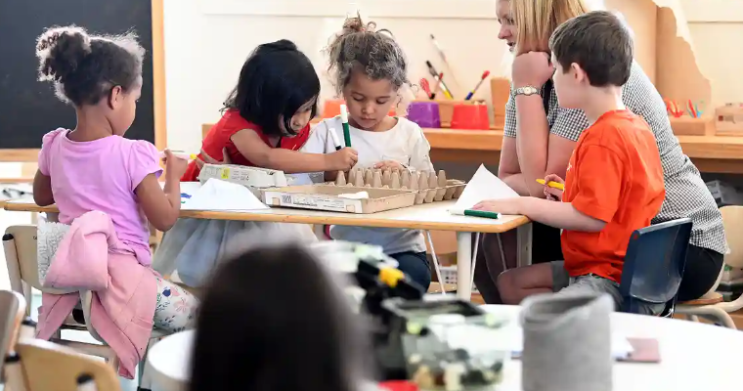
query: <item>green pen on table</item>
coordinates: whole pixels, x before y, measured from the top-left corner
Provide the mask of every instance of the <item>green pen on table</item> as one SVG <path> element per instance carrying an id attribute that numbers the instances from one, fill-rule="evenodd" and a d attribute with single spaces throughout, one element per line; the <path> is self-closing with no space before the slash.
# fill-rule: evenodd
<path id="1" fill-rule="evenodd" d="M 500 214 L 496 212 L 484 211 L 468 209 L 453 209 L 448 211 L 454 215 L 477 217 L 493 219 L 498 219 L 500 216 Z"/>
<path id="2" fill-rule="evenodd" d="M 340 106 L 340 112 L 341 118 L 344 137 L 344 141 L 347 147 L 351 147 L 350 127 L 348 121 L 348 114 L 347 109 L 345 103 Z"/>

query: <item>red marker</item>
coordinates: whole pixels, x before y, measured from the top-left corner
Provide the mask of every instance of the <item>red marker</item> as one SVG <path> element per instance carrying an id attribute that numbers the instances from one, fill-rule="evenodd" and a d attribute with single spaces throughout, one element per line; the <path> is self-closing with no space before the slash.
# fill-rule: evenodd
<path id="1" fill-rule="evenodd" d="M 470 100 L 473 96 L 474 94 L 481 85 L 485 79 L 489 76 L 490 72 L 486 70 L 483 74 L 482 73 L 481 79 L 475 87 L 467 96 L 465 99 L 466 100 Z"/>

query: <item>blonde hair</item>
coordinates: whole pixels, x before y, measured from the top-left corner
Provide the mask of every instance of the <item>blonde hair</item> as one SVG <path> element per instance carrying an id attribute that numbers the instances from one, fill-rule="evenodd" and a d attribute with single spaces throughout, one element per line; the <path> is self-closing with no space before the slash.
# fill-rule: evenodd
<path id="1" fill-rule="evenodd" d="M 532 51 L 549 52 L 548 42 L 553 31 L 561 24 L 570 19 L 590 11 L 583 0 L 510 0 L 513 17 L 517 30 L 516 55 Z"/>

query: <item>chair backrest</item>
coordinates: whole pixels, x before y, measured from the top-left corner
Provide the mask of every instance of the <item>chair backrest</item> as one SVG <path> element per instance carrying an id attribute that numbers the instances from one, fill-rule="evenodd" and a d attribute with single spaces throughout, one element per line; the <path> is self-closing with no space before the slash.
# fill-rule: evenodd
<path id="1" fill-rule="evenodd" d="M 6 357 L 7 354 L 15 350 L 15 347 L 22 321 L 25 317 L 26 301 L 20 293 L 9 291 L 0 291 L 0 357 Z M 2 362 L 0 362 L 0 373 L 2 373 Z"/>
<path id="2" fill-rule="evenodd" d="M 77 379 L 82 375 L 88 375 L 94 379 L 97 391 L 121 391 L 119 379 L 111 366 L 102 361 L 86 355 L 78 353 L 71 349 L 46 341 L 35 339 L 26 339 L 18 342 L 16 351 L 19 355 L 25 377 L 27 391 L 44 391 L 48 390 L 63 391 L 78 391 Z"/>
<path id="3" fill-rule="evenodd" d="M 620 291 L 624 299 L 624 312 L 638 313 L 638 306 L 644 303 L 651 304 L 659 304 L 668 303 L 672 309 L 682 278 L 686 261 L 686 256 L 692 225 L 690 218 L 683 218 L 636 230 L 631 236 L 626 253 L 620 287 Z"/>
<path id="4" fill-rule="evenodd" d="M 725 264 L 735 268 L 743 268 L 743 243 L 739 239 L 743 238 L 743 206 L 725 206 L 719 209 L 722 214 L 723 222 L 729 248 L 730 248 L 730 253 L 725 256 Z"/>
<path id="5" fill-rule="evenodd" d="M 3 237 L 3 244 L 11 288 L 14 291 L 22 294 L 28 303 L 31 303 L 32 288 L 48 293 L 63 294 L 69 291 L 47 288 L 42 286 L 39 278 L 37 254 L 37 227 L 34 225 L 17 225 L 8 227 Z M 26 309 L 26 315 L 30 315 L 30 305 Z"/>

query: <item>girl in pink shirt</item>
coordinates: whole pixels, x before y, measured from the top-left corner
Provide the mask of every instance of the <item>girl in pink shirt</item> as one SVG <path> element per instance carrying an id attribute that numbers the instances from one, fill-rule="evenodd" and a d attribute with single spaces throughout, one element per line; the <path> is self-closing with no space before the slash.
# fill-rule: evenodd
<path id="1" fill-rule="evenodd" d="M 155 147 L 147 141 L 130 140 L 123 137 L 135 118 L 136 105 L 141 93 L 143 50 L 132 33 L 120 36 L 91 36 L 82 28 L 72 26 L 49 29 L 38 38 L 37 53 L 40 63 L 40 80 L 53 83 L 58 98 L 76 108 L 77 126 L 71 130 L 59 128 L 45 135 L 39 158 L 39 167 L 34 179 L 33 194 L 35 202 L 42 206 L 56 204 L 59 209 L 59 223 L 68 224 L 89 211 L 101 211 L 111 217 L 119 240 L 129 246 L 141 264 L 150 268 L 151 262 L 148 221 L 159 230 L 166 231 L 177 221 L 180 209 L 180 179 L 188 163 L 166 151 L 164 188 L 157 182 L 163 171 L 159 165 L 160 155 Z M 156 327 L 171 331 L 183 329 L 189 325 L 195 308 L 195 300 L 188 292 L 158 277 L 157 307 L 154 318 Z"/>

